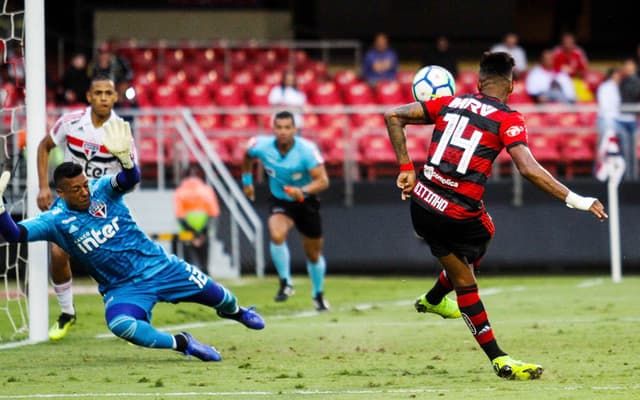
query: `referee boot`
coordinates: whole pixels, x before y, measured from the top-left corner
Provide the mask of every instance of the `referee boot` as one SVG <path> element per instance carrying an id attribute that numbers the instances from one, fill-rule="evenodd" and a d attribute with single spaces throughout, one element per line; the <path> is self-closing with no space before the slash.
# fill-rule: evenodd
<path id="1" fill-rule="evenodd" d="M 289 297 L 295 294 L 295 291 L 292 285 L 290 285 L 286 279 L 280 279 L 280 286 L 278 291 L 274 299 L 277 302 L 282 302 L 286 301 Z"/>
<path id="2" fill-rule="evenodd" d="M 418 298 L 415 302 L 414 306 L 417 312 L 422 313 L 433 313 L 441 316 L 446 319 L 460 318 L 461 314 L 457 302 L 445 296 L 439 304 L 433 305 L 428 302 L 426 298 L 426 293 Z"/>
<path id="3" fill-rule="evenodd" d="M 314 298 L 313 296 L 313 303 L 314 301 L 316 311 L 322 312 L 324 311 L 328 311 L 330 308 L 328 301 L 323 297 L 323 292 L 318 292 Z"/>
<path id="4" fill-rule="evenodd" d="M 536 364 L 528 363 L 512 359 L 509 355 L 497 357 L 492 360 L 492 365 L 495 372 L 499 377 L 510 380 L 529 380 L 538 379 L 543 372 L 542 366 Z"/>
<path id="5" fill-rule="evenodd" d="M 62 312 L 55 323 L 51 327 L 48 332 L 50 340 L 59 340 L 65 337 L 67 333 L 71 326 L 75 324 L 76 320 L 76 315 Z"/>

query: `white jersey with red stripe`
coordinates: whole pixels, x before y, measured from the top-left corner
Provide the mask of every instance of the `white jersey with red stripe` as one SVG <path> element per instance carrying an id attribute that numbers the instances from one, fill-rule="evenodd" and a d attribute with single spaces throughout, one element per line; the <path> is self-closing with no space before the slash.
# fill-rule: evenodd
<path id="1" fill-rule="evenodd" d="M 98 178 L 107 174 L 114 174 L 119 172 L 122 168 L 117 158 L 108 152 L 102 143 L 105 135 L 104 127 L 96 128 L 92 123 L 90 106 L 83 110 L 79 110 L 63 114 L 55 123 L 49 133 L 54 143 L 64 150 L 64 161 L 71 161 L 83 165 L 85 174 L 90 178 Z M 109 119 L 105 123 L 114 118 L 119 118 L 112 109 Z M 135 160 L 135 146 L 133 140 L 130 149 Z"/>

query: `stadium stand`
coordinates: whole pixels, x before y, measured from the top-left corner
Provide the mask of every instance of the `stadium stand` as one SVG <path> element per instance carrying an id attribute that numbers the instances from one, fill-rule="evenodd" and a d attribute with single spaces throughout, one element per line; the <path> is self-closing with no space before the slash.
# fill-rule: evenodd
<path id="1" fill-rule="evenodd" d="M 354 68 L 328 65 L 311 57 L 307 51 L 278 45 L 264 48 L 249 42 L 229 48 L 222 42 L 212 42 L 204 46 L 188 41 L 173 47 L 162 41 L 141 44 L 133 40 L 122 40 L 115 48 L 119 54 L 129 59 L 135 72 L 133 84 L 138 105 L 143 110 L 191 108 L 198 124 L 220 152 L 220 157 L 236 171 L 240 162 L 237 149 L 241 141 L 254 134 L 268 132 L 272 112 L 252 111 L 252 107 L 267 108 L 269 90 L 281 81 L 283 72 L 291 68 L 295 69 L 298 87 L 307 95 L 309 109 L 321 107 L 322 112 L 304 112 L 304 133 L 317 141 L 325 156 L 331 175 L 338 176 L 342 171 L 346 145 L 345 140 L 351 140 L 352 151 L 350 156 L 361 168 L 366 179 L 395 175 L 395 160 L 388 147 L 380 106 L 388 107 L 413 101 L 410 84 L 416 69 L 406 68 L 399 71 L 397 80 L 381 82 L 373 87 L 365 83 Z M 554 173 L 563 173 L 567 179 L 591 175 L 596 153 L 595 111 L 579 113 L 565 108 L 553 113 L 535 111 L 536 105 L 524 90 L 524 80 L 518 79 L 509 103 L 516 109 L 522 108 L 529 128 L 532 153 Z M 145 133 L 157 122 L 154 116 L 139 116 L 136 124 L 139 134 L 141 165 L 156 165 L 158 154 L 157 136 Z M 477 77 L 476 71 L 460 69 L 456 84 L 458 93 L 476 92 Z M 408 141 L 416 162 L 425 159 L 429 133 Z M 593 68 L 586 71 L 585 82 L 593 89 L 605 78 L 601 71 Z M 511 173 L 511 161 L 504 151 L 499 155 L 496 172 L 502 175 Z M 5 87 L 7 103 L 16 102 L 11 87 Z M 167 144 L 168 149 L 174 146 L 172 137 Z M 148 177 L 158 172 L 150 168 Z M 173 154 L 163 155 L 169 159 Z"/>

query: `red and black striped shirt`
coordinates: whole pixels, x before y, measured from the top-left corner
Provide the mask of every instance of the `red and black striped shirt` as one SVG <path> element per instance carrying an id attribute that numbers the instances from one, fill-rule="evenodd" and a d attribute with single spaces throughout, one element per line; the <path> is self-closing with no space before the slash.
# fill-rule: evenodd
<path id="1" fill-rule="evenodd" d="M 527 132 L 523 116 L 495 98 L 476 93 L 459 96 L 445 96 L 421 103 L 424 109 L 427 124 L 435 125 L 426 163 L 418 178 L 418 183 L 414 189 L 412 198 L 425 208 L 435 210 L 455 219 L 465 219 L 477 216 L 482 212 L 484 206 L 482 200 L 487 180 L 491 174 L 493 162 L 502 150 L 520 144 L 527 145 Z"/>

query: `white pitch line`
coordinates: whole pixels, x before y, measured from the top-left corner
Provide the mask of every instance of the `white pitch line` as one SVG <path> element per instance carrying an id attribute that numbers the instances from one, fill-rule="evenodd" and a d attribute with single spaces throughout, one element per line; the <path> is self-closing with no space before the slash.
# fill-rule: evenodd
<path id="1" fill-rule="evenodd" d="M 597 279 L 586 280 L 584 281 L 579 283 L 576 287 L 581 288 L 587 288 L 600 285 L 604 283 L 604 281 L 601 277 Z"/>
<path id="2" fill-rule="evenodd" d="M 284 395 L 310 396 L 323 395 L 365 395 L 388 394 L 452 393 L 461 392 L 492 392 L 497 389 L 491 387 L 472 387 L 453 392 L 451 389 L 429 388 L 398 389 L 326 390 L 304 390 L 282 391 L 252 391 L 230 392 L 169 392 L 141 393 L 125 392 L 119 393 L 115 392 L 109 393 L 70 393 L 14 395 L 0 395 L 0 399 L 46 399 L 69 398 L 102 398 L 137 397 L 141 398 L 152 397 L 179 397 L 210 396 L 217 397 L 246 396 L 277 396 L 281 398 Z M 575 385 L 554 387 L 546 386 L 539 387 L 535 390 L 547 392 L 574 392 L 579 390 L 616 392 L 623 391 L 640 391 L 640 384 L 632 385 L 592 386 Z"/>

